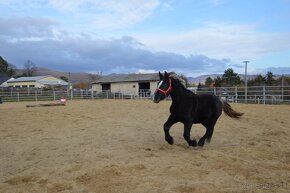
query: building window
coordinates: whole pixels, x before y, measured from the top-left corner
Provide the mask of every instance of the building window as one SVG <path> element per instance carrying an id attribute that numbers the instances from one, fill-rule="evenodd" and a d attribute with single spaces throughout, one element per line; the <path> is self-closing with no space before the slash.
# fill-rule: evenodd
<path id="1" fill-rule="evenodd" d="M 29 85 L 29 87 L 35 87 L 35 85 Z"/>
<path id="2" fill-rule="evenodd" d="M 102 84 L 102 91 L 110 91 L 111 89 L 111 84 Z"/>
<path id="3" fill-rule="evenodd" d="M 141 82 L 143 83 L 139 83 L 139 96 L 144 97 L 149 97 L 151 95 L 150 86 L 150 82 Z"/>

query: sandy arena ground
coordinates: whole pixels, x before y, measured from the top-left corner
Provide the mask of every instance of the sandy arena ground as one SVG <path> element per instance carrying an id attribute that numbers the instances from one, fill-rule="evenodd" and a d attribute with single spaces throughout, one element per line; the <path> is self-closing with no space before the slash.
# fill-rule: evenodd
<path id="1" fill-rule="evenodd" d="M 188 147 L 182 136 L 183 128 L 182 124 L 177 124 L 170 130 L 175 140 L 175 144 L 171 146 L 164 141 L 163 125 L 169 114 L 170 100 L 155 105 L 152 101 L 140 100 L 101 100 L 83 101 L 69 101 L 65 107 L 45 107 L 25 108 L 26 104 L 36 103 L 8 103 L 0 105 L 0 193 L 145 193 L 238 192 L 289 192 L 290 186 L 290 106 L 252 105 L 232 104 L 233 108 L 246 114 L 239 120 L 232 119 L 222 114 L 216 126 L 212 141 L 203 148 L 196 148 Z M 192 137 L 200 138 L 205 130 L 201 125 L 194 125 L 191 133 Z"/>

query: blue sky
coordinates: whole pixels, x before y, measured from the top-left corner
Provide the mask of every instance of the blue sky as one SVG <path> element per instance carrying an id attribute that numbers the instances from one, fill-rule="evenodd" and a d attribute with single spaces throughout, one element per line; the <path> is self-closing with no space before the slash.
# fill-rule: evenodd
<path id="1" fill-rule="evenodd" d="M 0 0 L 0 55 L 9 62 L 21 68 L 27 60 L 31 60 L 39 67 L 45 67 L 58 70 L 76 72 L 100 72 L 104 74 L 141 72 L 174 71 L 190 76 L 195 76 L 214 73 L 221 73 L 229 67 L 240 73 L 244 73 L 244 60 L 250 60 L 248 67 L 249 74 L 266 73 L 269 69 L 276 74 L 290 74 L 290 0 L 150 0 L 44 0 Z"/>

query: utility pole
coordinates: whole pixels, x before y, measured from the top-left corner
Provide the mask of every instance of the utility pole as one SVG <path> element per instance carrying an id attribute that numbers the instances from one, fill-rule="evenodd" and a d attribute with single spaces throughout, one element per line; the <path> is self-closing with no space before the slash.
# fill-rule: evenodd
<path id="1" fill-rule="evenodd" d="M 71 74 L 72 73 L 68 72 L 68 81 L 69 89 L 71 90 L 72 89 L 71 78 Z"/>
<path id="2" fill-rule="evenodd" d="M 247 103 L 247 64 L 251 61 L 243 61 L 244 64 L 245 62 L 245 81 L 244 79 L 245 83 L 245 103 Z"/>

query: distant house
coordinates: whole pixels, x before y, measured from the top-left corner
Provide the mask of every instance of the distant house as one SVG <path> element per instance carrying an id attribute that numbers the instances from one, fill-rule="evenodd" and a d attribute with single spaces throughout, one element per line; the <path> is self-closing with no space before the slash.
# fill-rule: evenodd
<path id="1" fill-rule="evenodd" d="M 38 88 L 64 86 L 68 86 L 68 82 L 65 81 L 61 79 L 54 77 L 50 75 L 46 75 L 48 76 L 40 76 L 26 77 L 22 77 L 7 81 L 7 85 L 10 87 L 15 87 L 22 88 L 33 87 Z"/>
<path id="2" fill-rule="evenodd" d="M 154 92 L 157 86 L 158 80 L 159 82 L 159 77 L 158 73 L 152 73 L 148 74 L 129 74 L 113 75 L 105 76 L 99 79 L 92 84 L 92 89 L 93 91 L 102 92 L 107 91 L 115 93 L 119 93 L 135 95 L 140 95 L 140 93 L 146 93 L 146 95 L 152 95 Z"/>

